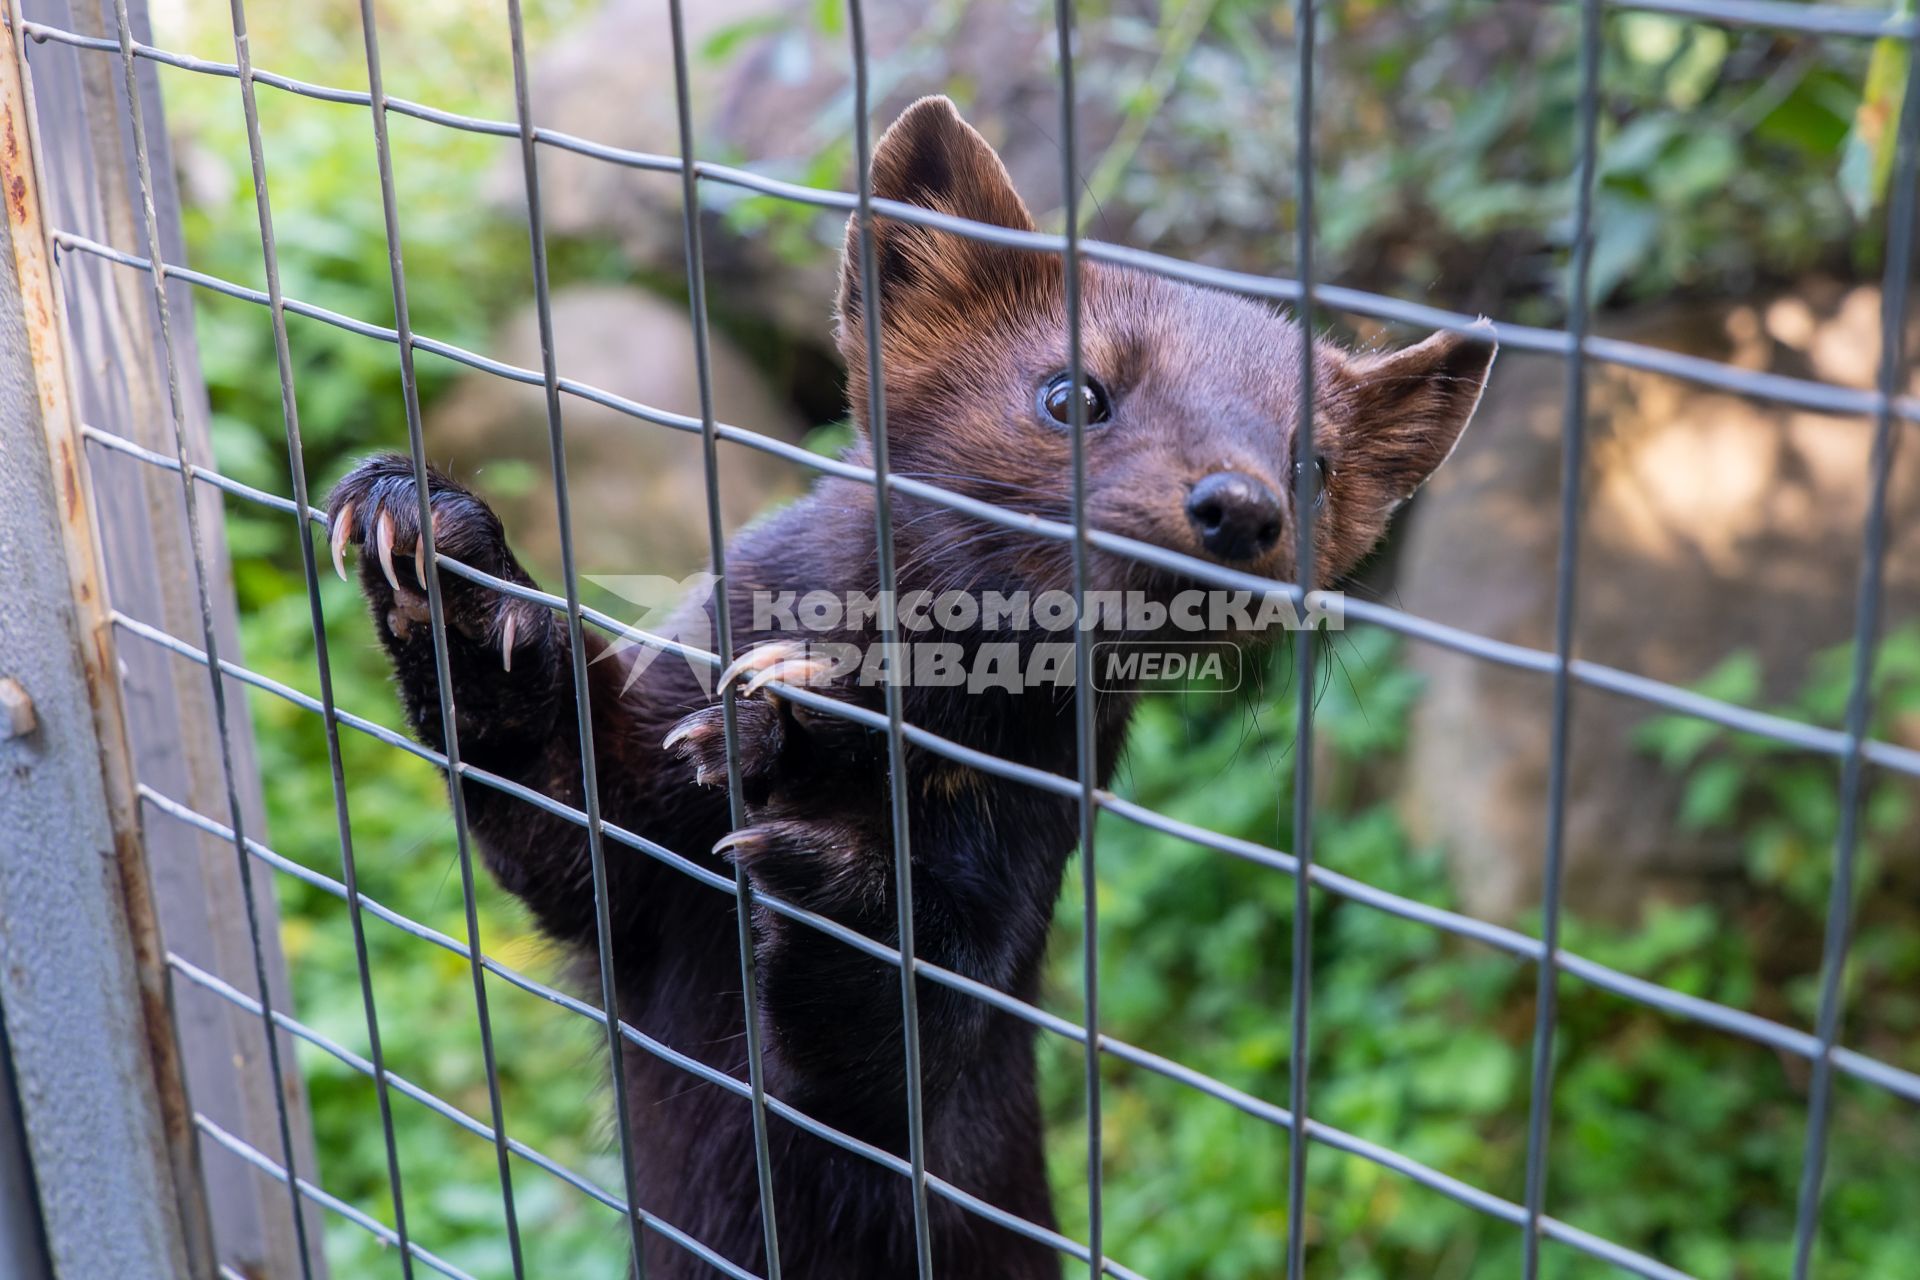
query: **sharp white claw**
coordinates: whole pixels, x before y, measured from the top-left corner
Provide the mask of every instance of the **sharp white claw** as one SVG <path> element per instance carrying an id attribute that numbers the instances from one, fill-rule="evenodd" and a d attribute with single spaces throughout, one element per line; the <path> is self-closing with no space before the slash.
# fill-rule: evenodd
<path id="1" fill-rule="evenodd" d="M 397 591 L 401 589 L 393 563 L 393 548 L 395 532 L 391 515 L 382 509 L 377 519 L 376 530 L 376 544 L 378 557 L 385 576 L 393 589 Z"/>
<path id="2" fill-rule="evenodd" d="M 821 663 L 803 660 L 788 660 L 771 664 L 760 671 L 744 686 L 741 696 L 750 696 L 770 682 L 777 681 L 786 685 L 809 686 L 817 675 L 826 669 Z"/>
<path id="3" fill-rule="evenodd" d="M 344 552 L 353 528 L 354 503 L 350 501 L 344 504 L 333 520 L 329 539 L 333 566 L 341 579 L 347 582 L 348 576 L 344 562 Z"/>
<path id="4" fill-rule="evenodd" d="M 759 649 L 750 649 L 738 657 L 722 671 L 716 686 L 716 692 L 723 692 L 744 672 L 756 666 L 761 657 Z"/>
<path id="5" fill-rule="evenodd" d="M 689 738 L 699 726 L 690 718 L 683 721 L 677 726 L 662 740 L 661 747 L 663 751 L 672 751 L 675 746 Z"/>
<path id="6" fill-rule="evenodd" d="M 419 580 L 422 588 L 426 587 L 426 539 L 419 537 L 413 544 L 413 576 Z M 440 547 L 440 509 L 435 506 L 429 522 L 434 530 L 434 553 L 438 554 Z"/>
<path id="7" fill-rule="evenodd" d="M 778 678 L 781 671 L 787 664 L 783 663 L 775 663 L 759 670 L 743 687 L 740 696 L 749 697 L 771 680 Z"/>
<path id="8" fill-rule="evenodd" d="M 744 829 L 731 832 L 717 841 L 713 848 L 714 854 L 724 856 L 744 845 L 756 842 L 761 838 L 753 829 Z"/>
<path id="9" fill-rule="evenodd" d="M 501 645 L 504 671 L 510 672 L 513 652 L 517 630 L 517 614 L 508 611 L 504 622 Z"/>
<path id="10" fill-rule="evenodd" d="M 806 653 L 806 642 L 784 641 L 770 641 L 756 646 L 739 655 L 720 675 L 716 690 L 722 692 L 746 672 L 764 673 L 765 669 Z M 766 681 L 757 677 L 743 691 L 743 695 L 750 695 Z"/>

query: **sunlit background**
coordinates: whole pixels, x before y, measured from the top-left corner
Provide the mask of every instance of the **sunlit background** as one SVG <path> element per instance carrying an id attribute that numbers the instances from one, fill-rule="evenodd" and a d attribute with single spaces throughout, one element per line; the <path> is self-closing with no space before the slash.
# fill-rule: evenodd
<path id="1" fill-rule="evenodd" d="M 1592 295 L 1601 332 L 1748 367 L 1868 388 L 1876 366 L 1887 169 L 1903 54 L 1862 41 L 1732 30 L 1619 11 L 1607 20 Z M 1830 728 L 1843 716 L 1872 424 L 1759 404 L 1656 375 L 1595 366 L 1578 614 L 1582 656 Z M 1320 10 L 1316 278 L 1520 323 L 1565 324 L 1578 68 L 1576 7 L 1521 0 L 1335 0 Z M 1838 808 L 1838 765 L 1589 690 L 1576 695 L 1565 946 L 1636 976 L 1810 1029 Z M 1548 1192 L 1554 1216 L 1704 1277 L 1787 1275 L 1806 1122 L 1807 1063 L 1565 981 Z M 1355 625 L 1333 641 L 1317 690 L 1317 856 L 1334 869 L 1417 899 L 1537 930 L 1545 823 L 1549 685 Z M 1088 234 L 1262 273 L 1294 270 L 1293 6 L 1249 0 L 1080 4 L 1081 175 Z M 1504 955 L 1323 895 L 1315 901 L 1312 1115 L 1501 1196 L 1521 1199 L 1535 972 Z M 1107 816 L 1099 833 L 1103 1029 L 1278 1103 L 1287 1097 L 1290 880 Z M 1505 353 L 1466 442 L 1352 590 L 1503 640 L 1551 647 L 1563 369 L 1550 359 Z M 1224 1104 L 1111 1060 L 1105 1062 L 1106 1251 L 1156 1280 L 1278 1275 L 1286 1232 L 1286 1134 Z M 561 373 L 657 407 L 697 413 L 677 180 L 543 151 Z M 832 453 L 848 440 L 828 318 L 842 223 L 817 211 L 706 185 L 719 417 Z M 517 142 L 391 118 L 414 330 L 524 366 L 539 364 Z M 817 186 L 852 182 L 848 36 L 833 0 L 706 0 L 688 5 L 699 154 Z M 1058 104 L 1050 5 L 872 2 L 880 118 L 925 92 L 949 92 L 1002 153 L 1043 224 L 1059 226 Z M 368 111 L 261 89 L 262 120 L 287 294 L 377 324 L 393 317 Z M 1241 696 L 1161 697 L 1142 709 L 1120 789 L 1174 816 L 1283 849 L 1290 843 L 1293 695 L 1284 659 Z M 1309 1273 L 1346 1279 L 1517 1275 L 1520 1232 L 1360 1159 L 1318 1146 L 1309 1158 Z M 539 0 L 527 9 L 540 124 L 634 150 L 677 151 L 665 0 Z M 569 463 L 584 571 L 684 575 L 706 554 L 697 441 L 569 400 Z M 1870 773 L 1844 1043 L 1920 1071 L 1920 840 L 1914 787 Z M 1920 1276 L 1920 1113 L 1843 1075 L 1819 1243 L 1821 1276 Z M 546 423 L 539 391 L 420 355 L 429 455 L 492 498 L 544 586 L 558 584 Z M 342 735 L 362 887 L 378 901 L 458 936 L 464 931 L 452 825 L 439 775 L 413 756 Z M 491 1001 L 510 1133 L 617 1188 L 597 1030 L 499 982 Z M 390 1068 L 479 1116 L 488 1105 L 464 960 L 370 921 L 374 985 Z M 194 268 L 265 284 L 236 84 L 161 67 Z M 479 1278 L 510 1274 L 491 1147 L 400 1097 L 394 1105 L 411 1237 Z M 290 315 L 301 419 L 317 493 L 365 451 L 406 446 L 395 348 Z M 387 91 L 454 112 L 514 119 L 505 0 L 382 5 Z M 273 493 L 289 487 L 267 311 L 202 291 L 195 312 L 221 470 Z M 304 690 L 316 684 L 298 544 L 276 512 L 227 504 L 246 664 Z M 322 872 L 340 871 L 325 747 L 317 718 L 276 698 L 251 702 L 275 849 Z M 1920 442 L 1901 427 L 1874 733 L 1920 747 Z M 365 1022 L 344 905 L 283 876 L 278 883 L 297 1017 L 364 1051 Z M 322 1184 L 381 1220 L 392 1211 L 372 1084 L 326 1055 L 303 1051 Z M 522 1164 L 515 1180 L 530 1276 L 623 1277 L 628 1239 L 617 1214 Z M 330 86 L 366 88 L 357 6 L 340 0 L 250 5 L 256 65 Z M 1042 1037 L 1044 1088 L 1063 1231 L 1085 1238 L 1084 1109 L 1079 1048 Z M 397 726 L 384 663 L 353 588 L 323 581 L 339 702 Z M 803 469 L 727 448 L 722 485 L 733 526 L 805 487 Z M 512 899 L 482 885 L 486 950 L 545 979 L 560 970 Z M 171 0 L 155 13 L 161 45 L 231 61 L 225 4 Z M 1064 897 L 1044 1005 L 1080 1017 L 1077 886 Z M 398 1275 L 398 1258 L 335 1217 L 326 1243 L 335 1276 Z M 1335 315 L 1344 341 L 1395 344 L 1417 335 Z M 1601 1276 L 1606 1266 L 1549 1243 L 1549 1276 Z"/>

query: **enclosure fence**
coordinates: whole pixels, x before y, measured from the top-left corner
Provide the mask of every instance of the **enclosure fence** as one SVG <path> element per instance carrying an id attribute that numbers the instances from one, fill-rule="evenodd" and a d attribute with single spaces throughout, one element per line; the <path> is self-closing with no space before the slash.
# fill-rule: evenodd
<path id="1" fill-rule="evenodd" d="M 848 0 L 857 190 L 827 191 L 697 159 L 681 0 L 670 0 L 680 156 L 638 153 L 540 127 L 533 118 L 520 2 L 507 0 L 517 119 L 481 119 L 386 95 L 373 0 L 360 0 L 369 88 L 365 93 L 297 80 L 251 65 L 243 0 L 230 0 L 235 61 L 207 62 L 140 40 L 124 0 L 114 0 L 111 36 L 28 19 L 8 0 L 5 53 L 29 98 L 35 45 L 52 44 L 119 62 L 134 144 L 144 244 L 116 244 L 45 224 L 51 255 L 77 255 L 147 275 L 159 315 L 176 449 L 170 455 L 89 423 L 76 426 L 87 447 L 176 474 L 193 539 L 201 634 L 186 637 L 107 605 L 120 645 L 151 646 L 207 672 L 229 784 L 224 818 L 136 779 L 149 821 L 181 824 L 231 843 L 242 880 L 261 867 L 334 895 L 348 906 L 370 1049 L 363 1057 L 273 1004 L 259 917 L 248 918 L 257 996 L 178 954 L 166 957 L 173 980 L 213 993 L 261 1021 L 279 1106 L 276 1150 L 264 1150 L 197 1111 L 197 1133 L 284 1185 L 298 1233 L 310 1201 L 394 1246 L 404 1272 L 466 1273 L 410 1238 L 392 1116 L 397 1095 L 492 1143 L 513 1273 L 525 1274 L 515 1206 L 515 1167 L 539 1168 L 624 1217 L 638 1258 L 643 1235 L 657 1236 L 744 1280 L 753 1274 L 634 1201 L 630 1186 L 605 1187 L 509 1136 L 488 1012 L 490 979 L 551 1002 L 603 1028 L 616 1083 L 629 1053 L 648 1054 L 750 1102 L 769 1280 L 782 1274 L 766 1119 L 770 1113 L 909 1182 L 920 1280 L 933 1276 L 929 1196 L 1057 1250 L 1100 1276 L 1137 1277 L 1103 1242 L 1100 1060 L 1110 1057 L 1213 1097 L 1286 1134 L 1287 1276 L 1297 1280 L 1306 1264 L 1307 1162 L 1315 1144 L 1358 1156 L 1521 1231 L 1525 1276 L 1538 1274 L 1542 1241 L 1553 1241 L 1636 1275 L 1674 1280 L 1685 1272 L 1551 1215 L 1547 1174 L 1558 992 L 1564 977 L 1812 1064 L 1793 1252 L 1795 1280 L 1811 1274 L 1837 1075 L 1920 1104 L 1920 1076 L 1839 1044 L 1863 780 L 1869 767 L 1920 778 L 1920 752 L 1869 736 L 1872 670 L 1881 611 L 1891 465 L 1898 433 L 1920 419 L 1920 401 L 1903 393 L 1920 92 L 1903 97 L 1888 216 L 1879 371 L 1871 392 L 1764 373 L 1591 334 L 1587 283 L 1592 260 L 1603 24 L 1609 10 L 1641 10 L 1730 25 L 1904 41 L 1912 86 L 1920 20 L 1895 12 L 1753 0 L 1583 0 L 1570 312 L 1564 330 L 1493 323 L 1502 345 L 1566 358 L 1554 649 L 1513 645 L 1362 600 L 1344 600 L 1345 615 L 1425 643 L 1552 681 L 1542 926 L 1539 937 L 1390 893 L 1315 863 L 1312 837 L 1314 699 L 1299 697 L 1291 850 L 1225 836 L 1146 808 L 1096 785 L 1088 635 L 1076 631 L 1078 771 L 1070 777 L 995 758 L 905 721 L 900 685 L 887 682 L 884 714 L 785 685 L 780 696 L 884 734 L 889 747 L 899 946 L 889 946 L 708 867 L 603 818 L 595 772 L 584 646 L 587 626 L 721 669 L 734 655 L 727 610 L 717 610 L 714 652 L 633 628 L 582 604 L 570 520 L 562 417 L 568 397 L 615 409 L 648 429 L 697 434 L 703 445 L 713 572 L 726 573 L 716 456 L 721 441 L 875 487 L 880 588 L 895 592 L 891 498 L 898 493 L 1072 548 L 1075 603 L 1084 599 L 1095 549 L 1224 588 L 1286 593 L 1298 608 L 1325 602 L 1324 594 L 1187 556 L 1088 525 L 1084 405 L 1073 395 L 1071 522 L 1003 508 L 889 471 L 873 228 L 884 217 L 1062 259 L 1071 378 L 1082 381 L 1079 264 L 1094 261 L 1290 304 L 1306 327 L 1322 308 L 1461 332 L 1488 332 L 1478 318 L 1313 280 L 1314 3 L 1297 4 L 1297 276 L 1283 279 L 1229 271 L 1081 238 L 1075 173 L 1074 16 L 1069 0 L 1056 3 L 1065 232 L 1055 235 L 985 225 L 874 196 L 870 180 L 870 89 L 863 5 Z M 1592 361 L 1654 372 L 1777 404 L 1870 418 L 1874 440 L 1845 727 L 1827 729 L 1736 705 L 1572 655 L 1587 369 Z M 1815 1024 L 1800 1028 L 1638 978 L 1560 948 L 1570 703 L 1575 686 L 1597 689 L 1839 760 L 1839 822 Z M 1310 1116 L 1312 903 L 1327 894 L 1494 948 L 1538 969 L 1523 1197 L 1511 1201 Z M 1096 819 L 1102 812 L 1293 878 L 1288 1098 L 1263 1099 L 1099 1030 Z M 328 522 L 309 500 L 286 315 L 312 319 L 397 348 L 446 746 L 436 752 L 335 703 L 312 534 Z M 480 932 L 463 787 L 450 786 L 465 916 L 464 938 L 441 933 L 367 897 L 358 889 L 339 734 L 343 726 L 580 826 L 590 845 L 600 967 L 599 1005 L 552 988 L 487 955 Z M 716 183 L 855 216 L 867 335 L 871 468 L 829 458 L 714 417 L 702 237 L 702 190 Z M 1084 869 L 1085 1023 L 1075 1023 L 915 955 L 905 761 L 911 749 L 1075 801 Z M 672 414 L 558 374 L 538 165 L 542 148 L 679 177 L 701 415 Z M 1017 1217 L 929 1171 L 924 1142 L 916 1002 L 918 980 L 953 988 L 1083 1049 L 1085 1060 L 1089 1226 L 1084 1240 Z M 388 115 L 519 142 L 542 353 L 539 368 L 518 367 L 412 331 Z M 756 904 L 900 970 L 910 1141 L 904 1158 L 833 1129 L 766 1091 L 750 918 Z M 504 581 L 435 551 L 414 359 L 422 351 L 544 391 L 565 587 L 558 595 Z M 461 760 L 439 580 L 433 567 L 565 615 L 572 652 L 584 800 L 578 809 Z M 256 93 L 259 87 L 368 111 L 391 266 L 394 324 L 377 324 L 283 294 Z M 652 858 L 736 901 L 748 1072 L 742 1081 L 618 1021 L 605 869 L 614 856 Z M 265 257 L 264 292 L 166 260 L 158 227 L 140 81 L 144 65 L 238 81 Z M 265 306 L 272 320 L 292 491 L 268 494 L 192 461 L 186 444 L 169 281 Z M 281 512 L 298 523 L 320 694 L 313 697 L 221 656 L 199 528 L 201 488 Z M 489 1114 L 475 1117 L 385 1067 L 365 936 L 368 917 L 466 961 L 479 1023 Z M 287 859 L 247 833 L 228 747 L 228 678 L 314 713 L 325 726 L 342 859 L 338 880 Z M 328 1192 L 298 1166 L 276 1027 L 370 1078 L 377 1092 L 391 1184 L 391 1220 L 377 1220 Z M 745 826 L 732 689 L 722 692 L 733 826 Z M 630 1177 L 634 1121 L 621 1088 L 612 1090 L 623 1177 Z M 1313 521 L 1298 521 L 1297 577 L 1312 582 Z M 1295 510 L 1311 510 L 1318 472 L 1300 466 Z M 1303 395 L 1297 458 L 1312 456 L 1311 395 Z M 1314 634 L 1295 646 L 1302 690 L 1314 669 Z M 300 1267 L 310 1278 L 312 1252 L 301 1236 Z"/>

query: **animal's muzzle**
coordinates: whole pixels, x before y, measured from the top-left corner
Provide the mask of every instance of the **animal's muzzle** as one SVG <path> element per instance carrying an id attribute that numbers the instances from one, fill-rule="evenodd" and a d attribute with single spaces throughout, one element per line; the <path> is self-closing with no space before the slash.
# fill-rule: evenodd
<path id="1" fill-rule="evenodd" d="M 1240 563 L 1258 558 L 1278 541 L 1281 531 L 1283 509 L 1279 497 L 1264 482 L 1239 471 L 1223 471 L 1206 476 L 1192 487 L 1185 509 L 1205 549 L 1224 560 Z"/>

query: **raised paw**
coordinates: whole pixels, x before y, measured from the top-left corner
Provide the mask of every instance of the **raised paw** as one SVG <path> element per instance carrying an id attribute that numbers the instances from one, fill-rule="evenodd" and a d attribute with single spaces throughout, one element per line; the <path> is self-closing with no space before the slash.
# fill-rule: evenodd
<path id="1" fill-rule="evenodd" d="M 833 818 L 770 818 L 727 834 L 714 845 L 714 854 L 744 868 L 757 887 L 797 903 L 836 912 L 855 905 L 880 909 L 891 901 L 891 876 L 887 842 L 883 831 L 843 814 Z"/>
<path id="2" fill-rule="evenodd" d="M 868 757 L 865 729 L 856 722 L 808 707 L 781 695 L 783 686 L 824 690 L 830 687 L 840 670 L 827 654 L 810 648 L 804 640 L 764 642 L 742 654 L 721 674 L 718 692 L 736 685 L 735 724 L 740 773 L 748 804 L 762 804 L 780 785 L 819 779 L 826 772 L 859 766 Z M 662 748 L 694 766 L 694 780 L 701 785 L 726 785 L 728 774 L 724 705 L 716 703 L 688 714 L 663 738 Z"/>
<path id="3" fill-rule="evenodd" d="M 790 731 L 799 732 L 785 703 L 736 701 L 736 722 L 741 776 L 754 800 L 763 797 L 768 783 L 779 773 L 788 744 Z M 728 773 L 723 705 L 715 704 L 693 712 L 678 722 L 662 741 L 662 748 L 694 766 L 694 781 L 701 785 L 726 786 Z"/>
<path id="4" fill-rule="evenodd" d="M 389 453 L 365 460 L 337 485 L 329 498 L 329 545 L 335 570 L 346 579 L 346 548 L 356 546 L 362 553 L 361 585 L 376 620 L 398 646 L 426 636 L 430 613 L 421 560 L 418 488 L 410 458 Z M 516 653 L 541 634 L 550 622 L 548 611 L 443 569 L 439 576 L 444 614 L 451 633 L 494 652 L 502 670 L 511 671 Z M 435 553 L 508 581 L 531 585 L 507 547 L 501 523 L 484 502 L 453 480 L 429 471 L 431 530 Z"/>

